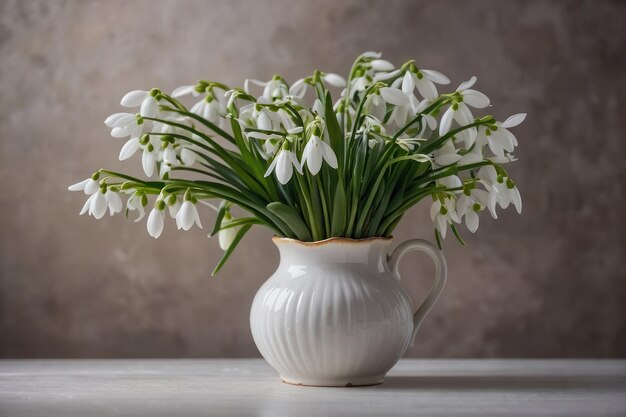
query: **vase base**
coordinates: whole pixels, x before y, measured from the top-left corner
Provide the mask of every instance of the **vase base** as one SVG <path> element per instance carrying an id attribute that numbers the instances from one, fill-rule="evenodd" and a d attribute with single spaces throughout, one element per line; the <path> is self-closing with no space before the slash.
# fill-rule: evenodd
<path id="1" fill-rule="evenodd" d="M 303 379 L 291 378 L 280 376 L 282 382 L 292 385 L 318 387 L 350 387 L 369 386 L 381 384 L 384 380 L 384 376 L 351 378 L 333 379 Z"/>

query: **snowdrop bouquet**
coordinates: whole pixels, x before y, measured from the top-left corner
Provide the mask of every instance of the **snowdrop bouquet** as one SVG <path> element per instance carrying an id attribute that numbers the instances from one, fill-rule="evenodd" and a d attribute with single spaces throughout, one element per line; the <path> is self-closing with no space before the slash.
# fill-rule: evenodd
<path id="1" fill-rule="evenodd" d="M 439 247 L 449 228 L 462 244 L 457 225 L 464 223 L 472 234 L 479 225 L 479 213 L 485 209 L 496 219 L 496 205 L 505 208 L 512 203 L 520 213 L 522 205 L 519 191 L 503 166 L 515 159 L 512 154 L 518 142 L 509 129 L 521 124 L 526 114 L 516 114 L 500 123 L 491 116 L 475 117 L 471 110 L 489 107 L 489 97 L 473 88 L 476 76 L 461 84 L 455 91 L 440 94 L 437 86 L 451 83 L 441 72 L 421 68 L 412 60 L 397 68 L 377 53 L 367 52 L 356 59 L 346 80 L 337 74 L 318 71 L 289 85 L 279 74 L 266 82 L 246 79 L 243 88 L 232 88 L 219 82 L 201 80 L 197 84 L 180 87 L 168 94 L 159 89 L 131 91 L 122 98 L 120 105 L 137 110 L 110 115 L 105 121 L 114 138 L 128 138 L 118 157 L 123 161 L 139 153 L 147 180 L 105 169 L 97 170 L 91 177 L 69 187 L 70 191 L 82 191 L 89 196 L 81 211 L 100 219 L 107 213 L 136 212 L 140 221 L 148 209 L 147 232 L 156 239 L 161 235 L 167 215 L 175 219 L 178 229 L 188 230 L 195 225 L 202 227 L 198 209 L 205 206 L 216 211 L 209 236 L 217 235 L 224 254 L 214 272 L 218 271 L 253 224 L 267 227 L 277 235 L 309 242 L 332 237 L 364 238 L 390 235 L 408 209 L 426 197 L 432 201 L 430 213 Z M 250 215 L 235 219 L 230 212 L 235 205 Z M 196 102 L 189 107 L 183 101 L 191 97 Z M 335 101 L 330 92 L 340 93 Z M 127 196 L 125 208 L 121 196 Z"/>

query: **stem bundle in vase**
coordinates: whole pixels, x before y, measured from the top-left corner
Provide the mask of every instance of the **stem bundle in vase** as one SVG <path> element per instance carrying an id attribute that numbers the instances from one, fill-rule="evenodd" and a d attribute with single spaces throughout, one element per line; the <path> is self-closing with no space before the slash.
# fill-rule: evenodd
<path id="1" fill-rule="evenodd" d="M 525 114 L 516 114 L 501 122 L 488 115 L 476 119 L 471 109 L 484 109 L 491 103 L 486 95 L 472 88 L 477 78 L 462 83 L 454 92 L 439 94 L 437 85 L 449 85 L 450 80 L 440 72 L 424 69 L 411 60 L 398 68 L 375 53 L 367 52 L 357 58 L 347 78 L 319 71 L 290 85 L 278 74 L 269 81 L 246 80 L 243 88 L 232 88 L 218 82 L 204 81 L 181 87 L 168 94 L 158 89 L 131 91 L 122 98 L 121 106 L 138 109 L 138 113 L 115 113 L 104 120 L 114 138 L 128 138 L 118 157 L 123 161 L 139 153 L 147 180 L 101 168 L 89 178 L 69 187 L 72 191 L 82 190 L 89 196 L 80 214 L 88 213 L 99 219 L 107 213 L 137 212 L 139 221 L 148 210 L 147 230 L 155 239 L 161 235 L 166 217 L 174 218 L 178 229 L 189 230 L 195 225 L 202 227 L 199 209 L 215 210 L 210 236 L 218 234 L 223 256 L 213 273 L 219 271 L 251 226 L 260 225 L 271 229 L 276 235 L 306 241 L 317 241 L 333 237 L 364 238 L 389 236 L 409 208 L 426 198 L 432 201 L 430 212 L 439 246 L 449 230 L 462 242 L 458 225 L 464 223 L 471 233 L 477 230 L 480 212 L 486 209 L 496 218 L 496 205 L 505 208 L 511 204 L 521 212 L 520 192 L 502 165 L 515 160 L 512 153 L 518 142 L 509 130 L 524 121 Z M 235 205 L 249 214 L 235 219 L 230 211 Z M 125 209 L 121 194 L 127 197 Z"/>

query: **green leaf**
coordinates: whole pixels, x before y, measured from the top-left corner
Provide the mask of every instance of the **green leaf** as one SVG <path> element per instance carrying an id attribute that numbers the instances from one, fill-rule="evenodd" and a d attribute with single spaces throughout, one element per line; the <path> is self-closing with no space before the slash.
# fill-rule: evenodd
<path id="1" fill-rule="evenodd" d="M 282 220 L 301 241 L 311 241 L 311 234 L 305 223 L 295 209 L 280 202 L 273 202 L 267 205 L 267 209 Z"/>
<path id="2" fill-rule="evenodd" d="M 221 224 L 226 212 L 227 208 L 228 208 L 228 204 L 226 200 L 223 200 L 219 207 L 219 208 L 213 229 L 210 233 L 210 236 L 213 236 L 218 233 L 221 227 Z"/>
<path id="3" fill-rule="evenodd" d="M 336 237 L 341 236 L 345 233 L 346 219 L 346 196 L 343 181 L 339 179 L 336 189 L 335 195 L 333 201 L 333 208 L 331 222 L 331 235 Z"/>
<path id="4" fill-rule="evenodd" d="M 325 119 L 331 146 L 336 154 L 339 166 L 338 170 L 340 174 L 343 170 L 344 150 L 345 141 L 342 135 L 341 130 L 334 111 L 330 92 L 327 91 L 325 98 Z"/>
<path id="5" fill-rule="evenodd" d="M 252 226 L 252 224 L 249 224 L 242 227 L 237 233 L 232 243 L 224 253 L 222 257 L 213 271 L 211 276 L 215 276 L 219 272 L 233 252 L 243 237 L 249 230 Z"/>

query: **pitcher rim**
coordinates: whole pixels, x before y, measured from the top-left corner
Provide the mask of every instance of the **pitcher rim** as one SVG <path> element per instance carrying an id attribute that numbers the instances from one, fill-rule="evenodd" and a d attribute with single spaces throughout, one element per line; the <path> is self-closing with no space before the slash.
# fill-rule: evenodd
<path id="1" fill-rule="evenodd" d="M 385 242 L 389 242 L 393 240 L 393 236 L 383 237 L 372 237 L 356 239 L 345 237 L 332 237 L 317 241 L 302 241 L 292 238 L 273 236 L 272 240 L 275 244 L 284 243 L 292 243 L 307 247 L 317 247 L 332 243 L 337 243 L 355 245 L 371 243 L 376 241 Z"/>

